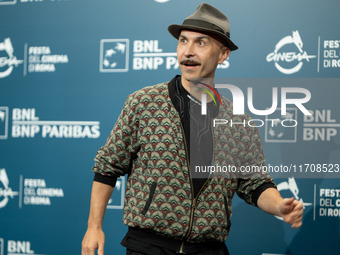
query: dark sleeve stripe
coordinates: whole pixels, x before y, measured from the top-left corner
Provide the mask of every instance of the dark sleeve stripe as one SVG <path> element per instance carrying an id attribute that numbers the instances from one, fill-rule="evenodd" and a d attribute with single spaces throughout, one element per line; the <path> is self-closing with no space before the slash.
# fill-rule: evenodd
<path id="1" fill-rule="evenodd" d="M 276 190 L 276 186 L 272 183 L 268 182 L 269 183 L 264 183 L 255 189 L 255 190 L 252 195 L 252 201 L 257 207 L 257 203 L 258 199 L 262 193 L 263 192 L 267 189 L 270 188 L 275 188 Z"/>
<path id="2" fill-rule="evenodd" d="M 95 173 L 93 181 L 99 182 L 105 184 L 109 185 L 113 187 L 115 187 L 116 181 L 117 181 L 117 177 L 107 176 L 99 174 L 100 173 Z"/>

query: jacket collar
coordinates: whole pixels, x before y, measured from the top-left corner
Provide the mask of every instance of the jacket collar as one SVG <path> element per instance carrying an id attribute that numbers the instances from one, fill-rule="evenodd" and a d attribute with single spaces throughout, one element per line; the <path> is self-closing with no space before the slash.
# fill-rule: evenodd
<path id="1" fill-rule="evenodd" d="M 174 106 L 176 105 L 176 82 L 181 79 L 179 78 L 181 77 L 180 75 L 176 75 L 168 84 L 168 90 L 171 101 Z"/>
<path id="2" fill-rule="evenodd" d="M 176 106 L 178 106 L 179 105 L 178 98 L 176 95 L 176 84 L 177 82 L 181 83 L 181 75 L 176 75 L 168 84 L 168 90 L 170 98 L 172 103 L 175 107 L 177 111 L 179 111 Z M 218 115 L 220 108 L 220 104 L 218 99 L 217 102 L 217 106 L 213 105 L 212 109 L 211 107 L 213 118 L 214 118 Z M 182 86 L 182 84 L 179 85 Z"/>

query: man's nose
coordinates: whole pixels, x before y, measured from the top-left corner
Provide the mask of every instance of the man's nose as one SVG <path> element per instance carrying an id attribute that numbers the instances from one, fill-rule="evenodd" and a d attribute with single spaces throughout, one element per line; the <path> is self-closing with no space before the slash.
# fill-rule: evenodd
<path id="1" fill-rule="evenodd" d="M 184 55 L 187 57 L 193 56 L 195 55 L 194 44 L 192 43 L 188 43 L 185 47 L 184 51 Z"/>

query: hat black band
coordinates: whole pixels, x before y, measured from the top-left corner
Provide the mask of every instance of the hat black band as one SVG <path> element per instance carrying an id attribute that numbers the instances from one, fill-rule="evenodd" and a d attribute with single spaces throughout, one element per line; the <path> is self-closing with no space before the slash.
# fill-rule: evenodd
<path id="1" fill-rule="evenodd" d="M 202 20 L 192 19 L 185 19 L 182 25 L 189 25 L 196 26 L 207 29 L 212 30 L 214 30 L 223 34 L 230 38 L 230 34 L 229 32 L 225 32 L 219 27 L 213 24 Z"/>

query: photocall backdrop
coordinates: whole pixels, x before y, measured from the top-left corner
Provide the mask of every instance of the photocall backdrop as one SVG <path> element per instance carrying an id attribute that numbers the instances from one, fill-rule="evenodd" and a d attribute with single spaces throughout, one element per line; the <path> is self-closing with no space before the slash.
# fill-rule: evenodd
<path id="1" fill-rule="evenodd" d="M 176 40 L 166 31 L 169 24 L 180 23 L 195 10 L 202 1 L 192 0 L 127 0 L 123 1 L 83 0 L 0 0 L 0 255 L 21 254 L 37 254 L 56 255 L 81 253 L 81 241 L 86 230 L 93 174 L 91 170 L 95 153 L 105 142 L 129 94 L 143 87 L 165 81 L 180 73 L 176 60 Z M 231 233 L 227 241 L 230 252 L 237 255 L 340 254 L 340 185 L 339 181 L 340 147 L 340 88 L 340 35 L 339 30 L 340 2 L 336 0 L 314 1 L 268 0 L 214 1 L 206 1 L 226 13 L 231 23 L 231 38 L 239 47 L 217 71 L 217 77 L 240 88 L 247 102 L 250 97 L 247 88 L 252 87 L 254 107 L 263 110 L 271 106 L 273 96 L 272 89 L 277 88 L 278 105 L 270 116 L 252 115 L 257 121 L 268 165 L 284 174 L 275 180 L 282 195 L 304 201 L 304 225 L 299 230 L 292 229 L 280 220 L 246 204 L 236 196 L 233 201 L 233 212 Z M 125 178 L 120 178 L 108 206 L 104 222 L 106 237 L 105 254 L 124 254 L 125 250 L 119 245 L 127 229 L 122 223 L 122 207 L 124 198 Z M 287 115 L 280 114 L 283 87 L 307 88 L 312 98 L 304 105 L 313 115 L 305 116 L 295 105 L 287 105 Z M 302 93 L 290 93 L 287 97 L 304 98 Z M 245 111 L 250 112 L 245 102 Z"/>

